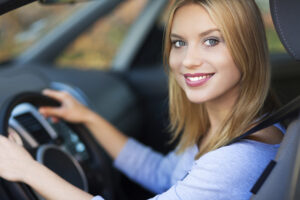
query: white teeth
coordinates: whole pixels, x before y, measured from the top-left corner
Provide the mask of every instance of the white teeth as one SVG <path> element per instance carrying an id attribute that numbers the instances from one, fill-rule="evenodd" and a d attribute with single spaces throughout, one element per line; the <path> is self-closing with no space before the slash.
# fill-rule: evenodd
<path id="1" fill-rule="evenodd" d="M 189 79 L 191 81 L 197 81 L 210 77 L 208 76 L 201 76 L 197 77 L 187 77 L 187 79 Z"/>

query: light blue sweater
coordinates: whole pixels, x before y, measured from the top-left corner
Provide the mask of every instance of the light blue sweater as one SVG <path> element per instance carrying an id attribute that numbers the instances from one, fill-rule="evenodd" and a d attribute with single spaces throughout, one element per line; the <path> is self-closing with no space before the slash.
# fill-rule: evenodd
<path id="1" fill-rule="evenodd" d="M 274 158 L 280 145 L 272 145 L 251 140 L 244 139 L 231 145 L 222 147 L 206 154 L 194 161 L 194 158 L 198 151 L 197 146 L 191 147 L 182 154 L 178 155 L 172 152 L 165 156 L 152 150 L 133 139 L 129 139 L 125 146 L 115 161 L 115 167 L 132 179 L 151 191 L 158 194 L 150 200 L 243 200 L 251 198 L 250 190 L 269 162 Z M 103 200 L 99 195 L 92 200 Z"/>

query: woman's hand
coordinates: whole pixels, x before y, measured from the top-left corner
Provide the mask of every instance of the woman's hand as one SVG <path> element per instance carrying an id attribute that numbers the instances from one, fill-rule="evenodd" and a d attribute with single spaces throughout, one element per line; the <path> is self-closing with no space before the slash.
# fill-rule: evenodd
<path id="1" fill-rule="evenodd" d="M 115 159 L 125 144 L 128 138 L 111 124 L 103 118 L 83 105 L 81 104 L 70 95 L 65 92 L 61 92 L 47 89 L 43 91 L 43 94 L 57 100 L 62 103 L 60 107 L 42 107 L 39 109 L 40 113 L 46 117 L 54 117 L 55 121 L 57 121 L 57 118 L 61 118 L 67 121 L 74 123 L 83 123 L 93 135 L 99 143 L 108 153 L 111 157 Z"/>
<path id="2" fill-rule="evenodd" d="M 60 107 L 42 107 L 38 110 L 43 116 L 48 117 L 53 117 L 51 118 L 55 120 L 53 121 L 58 121 L 58 117 L 69 122 L 76 123 L 86 123 L 87 120 L 89 116 L 92 112 L 91 110 L 83 105 L 66 92 L 46 89 L 47 90 L 43 90 L 43 94 L 52 98 L 62 103 Z"/>
<path id="3" fill-rule="evenodd" d="M 18 181 L 26 183 L 30 186 L 37 192 L 46 199 L 65 200 L 88 200 L 93 199 L 91 195 L 79 189 L 67 182 L 47 168 L 42 165 L 33 159 L 29 153 L 21 146 L 1 135 L 0 136 L 0 176 L 7 180 L 12 181 Z"/>
<path id="4" fill-rule="evenodd" d="M 21 146 L 1 135 L 0 136 L 0 176 L 10 181 L 24 181 L 27 171 L 34 163 L 35 162 L 29 153 Z"/>

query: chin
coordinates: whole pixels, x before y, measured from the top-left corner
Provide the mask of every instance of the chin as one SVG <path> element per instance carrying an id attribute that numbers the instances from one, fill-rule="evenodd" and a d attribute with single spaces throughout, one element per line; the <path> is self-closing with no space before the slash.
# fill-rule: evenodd
<path id="1" fill-rule="evenodd" d="M 186 94 L 188 100 L 192 103 L 199 104 L 204 103 L 209 100 L 207 97 L 202 96 L 198 94 L 199 95 L 195 94 Z"/>

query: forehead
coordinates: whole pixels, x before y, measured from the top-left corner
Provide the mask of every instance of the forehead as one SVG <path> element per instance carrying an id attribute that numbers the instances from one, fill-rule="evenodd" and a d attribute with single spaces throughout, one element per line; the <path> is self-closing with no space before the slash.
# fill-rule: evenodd
<path id="1" fill-rule="evenodd" d="M 213 29 L 218 27 L 213 23 L 213 22 L 211 18 L 207 12 L 201 5 L 197 4 L 191 3 L 178 8 L 174 14 L 173 22 L 172 23 L 171 32 L 181 33 L 194 31 L 197 32 L 203 32 L 209 29 Z"/>

